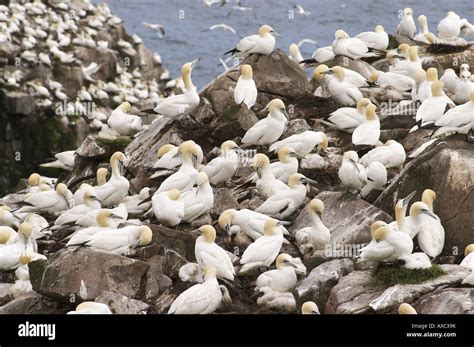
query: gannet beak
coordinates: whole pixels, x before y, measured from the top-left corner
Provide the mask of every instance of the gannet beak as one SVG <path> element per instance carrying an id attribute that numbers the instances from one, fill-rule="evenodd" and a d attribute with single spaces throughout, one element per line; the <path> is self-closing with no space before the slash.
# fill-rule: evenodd
<path id="1" fill-rule="evenodd" d="M 109 218 L 114 219 L 121 219 L 119 220 L 123 219 L 123 218 L 117 215 L 112 213 L 113 214 L 110 214 Z"/>
<path id="2" fill-rule="evenodd" d="M 281 38 L 282 36 L 275 31 L 272 31 L 271 34 L 276 37 Z"/>
<path id="3" fill-rule="evenodd" d="M 259 178 L 263 177 L 262 176 L 261 167 L 257 167 L 256 171 Z"/>
<path id="4" fill-rule="evenodd" d="M 279 220 L 278 225 L 281 226 L 291 225 L 291 222 L 287 221 L 280 221 Z"/>
<path id="5" fill-rule="evenodd" d="M 427 210 L 422 210 L 422 214 L 423 213 L 427 215 L 436 220 L 438 220 L 437 216 L 432 213 L 431 211 Z"/>
<path id="6" fill-rule="evenodd" d="M 299 159 L 305 159 L 305 156 L 302 155 L 297 153 L 293 153 L 293 156 Z"/>
<path id="7" fill-rule="evenodd" d="M 416 193 L 416 191 L 414 191 L 411 193 L 403 199 L 403 206 L 407 206 L 412 198 L 413 198 Z"/>
<path id="8" fill-rule="evenodd" d="M 194 67 L 195 64 L 199 61 L 200 61 L 201 58 L 200 57 L 196 59 L 191 62 L 191 66 Z"/>
<path id="9" fill-rule="evenodd" d="M 308 183 L 312 185 L 314 185 L 318 184 L 317 181 L 316 181 L 305 177 L 300 180 L 303 182 Z"/>
<path id="10" fill-rule="evenodd" d="M 226 224 L 224 228 L 227 234 L 230 235 L 230 228 L 231 228 L 230 224 Z"/>
<path id="11" fill-rule="evenodd" d="M 323 74 L 332 74 L 335 72 L 331 69 L 328 70 L 324 72 L 321 73 Z"/>
<path id="12" fill-rule="evenodd" d="M 357 162 L 353 161 L 355 160 L 350 159 L 349 162 L 355 167 L 358 172 L 360 172 L 360 171 L 357 165 Z"/>
<path id="13" fill-rule="evenodd" d="M 286 110 L 287 109 L 282 109 L 282 113 L 284 114 L 287 119 L 289 119 L 289 116 Z"/>
<path id="14" fill-rule="evenodd" d="M 192 155 L 192 161 L 193 167 L 197 168 L 196 167 L 197 161 L 197 157 L 196 155 Z"/>
<path id="15" fill-rule="evenodd" d="M 90 199 L 93 200 L 100 202 L 98 203 L 103 203 L 103 201 L 101 199 L 96 196 L 90 196 Z"/>

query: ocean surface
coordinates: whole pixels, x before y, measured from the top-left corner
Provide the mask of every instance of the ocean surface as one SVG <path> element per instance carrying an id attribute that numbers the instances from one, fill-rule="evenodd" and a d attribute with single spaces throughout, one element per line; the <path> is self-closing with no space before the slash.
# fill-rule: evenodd
<path id="1" fill-rule="evenodd" d="M 282 37 L 277 42 L 277 47 L 287 52 L 289 45 L 306 38 L 316 41 L 318 46 L 331 45 L 336 29 L 344 29 L 351 37 L 363 31 L 373 31 L 376 24 L 382 24 L 387 32 L 394 33 L 399 22 L 399 15 L 403 8 L 409 6 L 414 10 L 414 20 L 421 14 L 427 15 L 429 30 L 436 33 L 437 25 L 450 9 L 474 23 L 474 0 L 393 1 L 383 0 L 300 0 L 293 1 L 273 0 L 241 0 L 242 6 L 251 7 L 252 11 L 235 11 L 229 15 L 232 8 L 237 3 L 233 0 L 221 7 L 219 3 L 209 7 L 205 6 L 201 0 L 108 0 L 107 2 L 113 13 L 123 19 L 125 28 L 129 34 L 139 34 L 147 48 L 160 54 L 164 64 L 173 78 L 179 75 L 182 64 L 198 57 L 202 58 L 193 71 L 193 82 L 200 89 L 225 70 L 219 61 L 223 53 L 235 47 L 240 39 L 236 34 L 219 29 L 204 31 L 213 25 L 224 23 L 235 29 L 239 35 L 244 36 L 257 33 L 259 26 L 263 24 L 270 24 Z M 143 21 L 163 25 L 167 34 L 160 39 L 155 32 L 143 26 Z M 303 57 L 309 58 L 317 46 L 305 43 L 300 47 Z M 312 15 L 305 16 L 296 13 L 295 4 L 300 5 Z M 96 4 L 103 1 L 93 0 Z M 233 65 L 232 59 L 228 64 Z"/>

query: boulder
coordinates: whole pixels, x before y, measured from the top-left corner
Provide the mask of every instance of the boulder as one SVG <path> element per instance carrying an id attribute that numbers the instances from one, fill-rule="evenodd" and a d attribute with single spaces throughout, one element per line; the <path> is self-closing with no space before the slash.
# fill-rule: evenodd
<path id="1" fill-rule="evenodd" d="M 45 314 L 64 314 L 69 310 L 65 307 L 62 307 L 59 303 L 47 299 L 37 293 L 29 293 L 19 297 L 0 307 L 0 314 Z"/>
<path id="2" fill-rule="evenodd" d="M 444 289 L 438 289 L 421 297 L 416 307 L 418 314 L 474 314 L 474 288 L 446 288 Z"/>
<path id="3" fill-rule="evenodd" d="M 13 299 L 9 292 L 10 288 L 14 285 L 11 283 L 0 283 L 0 306 L 1 306 L 7 303 Z"/>
<path id="4" fill-rule="evenodd" d="M 23 116 L 32 115 L 36 111 L 36 107 L 34 99 L 31 95 L 21 92 L 13 91 L 8 91 L 4 89 L 0 89 L 0 104 L 2 107 L 2 112 L 11 115 L 25 115 Z"/>
<path id="5" fill-rule="evenodd" d="M 84 67 L 86 67 L 90 64 L 94 62 L 100 66 L 99 70 L 91 76 L 93 79 L 97 79 L 107 81 L 113 81 L 117 73 L 117 57 L 115 52 L 109 49 L 105 50 L 92 49 L 92 48 L 80 46 L 76 46 L 74 52 L 75 57 L 81 60 Z"/>
<path id="6" fill-rule="evenodd" d="M 81 89 L 84 84 L 82 71 L 80 67 L 74 66 L 68 66 L 61 64 L 55 64 L 53 68 L 53 75 L 56 81 L 60 82 L 63 85 L 64 91 L 70 98 L 75 98 L 77 96 L 77 92 Z"/>
<path id="7" fill-rule="evenodd" d="M 156 255 L 147 260 L 150 267 L 146 274 L 145 293 L 144 298 L 148 301 L 156 298 L 172 286 L 172 280 L 167 276 L 163 273 L 166 261 L 166 257 L 158 255 Z"/>
<path id="8" fill-rule="evenodd" d="M 141 301 L 129 298 L 129 297 L 116 293 L 108 291 L 103 291 L 94 301 L 105 304 L 111 309 L 112 313 L 119 314 L 145 314 L 149 307 L 149 305 Z"/>
<path id="9" fill-rule="evenodd" d="M 75 296 L 81 294 L 81 300 L 93 300 L 104 291 L 109 291 L 121 294 L 131 298 L 140 296 L 146 272 L 149 268 L 148 264 L 142 261 L 122 256 L 91 250 L 86 248 L 72 249 L 65 248 L 46 261 L 37 261 L 29 264 L 31 282 L 34 290 L 47 297 L 63 302 L 77 301 Z"/>
<path id="10" fill-rule="evenodd" d="M 299 308 L 305 301 L 314 301 L 322 311 L 325 306 L 331 290 L 337 283 L 343 277 L 354 270 L 354 264 L 352 260 L 347 258 L 332 260 L 320 265 L 312 270 L 309 274 L 296 285 L 295 292 L 295 296 Z"/>

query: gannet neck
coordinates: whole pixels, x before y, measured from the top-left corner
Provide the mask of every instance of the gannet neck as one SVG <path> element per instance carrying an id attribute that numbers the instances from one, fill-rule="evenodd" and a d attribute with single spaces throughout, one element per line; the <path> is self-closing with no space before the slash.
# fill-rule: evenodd
<path id="1" fill-rule="evenodd" d="M 195 88 L 192 82 L 191 75 L 191 71 L 186 71 L 182 73 L 182 79 L 184 83 L 185 87 L 186 90 L 189 91 L 196 89 Z"/>
<path id="2" fill-rule="evenodd" d="M 372 104 L 368 105 L 367 104 L 366 111 L 366 119 L 372 121 L 377 120 L 377 116 L 375 112 L 376 106 Z"/>
<path id="3" fill-rule="evenodd" d="M 436 194 L 433 190 L 429 189 L 425 189 L 422 195 L 422 199 L 421 201 L 425 203 L 429 208 L 431 212 L 432 211 L 433 213 L 433 203 L 436 198 Z"/>
<path id="4" fill-rule="evenodd" d="M 416 46 L 411 46 L 409 50 L 409 58 L 411 62 L 416 62 L 418 59 L 418 47 Z"/>
<path id="5" fill-rule="evenodd" d="M 367 99 L 365 98 L 361 98 L 357 103 L 357 109 L 360 114 L 365 114 L 365 110 L 368 104 L 370 104 L 370 101 Z M 378 77 L 378 74 L 377 75 Z"/>
<path id="6" fill-rule="evenodd" d="M 112 158 L 110 159 L 110 163 L 112 174 L 112 176 L 115 178 L 119 178 L 121 177 L 120 170 L 118 164 L 118 159 L 114 158 Z"/>
<path id="7" fill-rule="evenodd" d="M 395 208 L 395 214 L 397 226 L 399 231 L 403 231 L 405 226 L 405 219 L 406 211 L 406 207 L 403 206 L 403 202 L 398 202 Z"/>

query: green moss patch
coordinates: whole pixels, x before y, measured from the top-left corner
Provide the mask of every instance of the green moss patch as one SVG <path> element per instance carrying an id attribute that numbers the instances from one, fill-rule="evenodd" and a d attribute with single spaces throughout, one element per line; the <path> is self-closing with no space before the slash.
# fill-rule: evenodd
<path id="1" fill-rule="evenodd" d="M 392 265 L 383 265 L 379 267 L 374 271 L 373 276 L 377 281 L 386 285 L 392 286 L 398 284 L 415 284 L 434 279 L 443 275 L 447 273 L 438 265 L 434 263 L 431 268 L 425 269 L 408 269 L 402 268 Z"/>
<path id="2" fill-rule="evenodd" d="M 122 136 L 115 139 L 109 139 L 97 137 L 95 141 L 99 146 L 110 151 L 124 151 L 124 149 L 132 142 L 131 138 L 126 136 Z"/>

